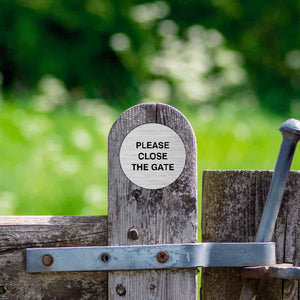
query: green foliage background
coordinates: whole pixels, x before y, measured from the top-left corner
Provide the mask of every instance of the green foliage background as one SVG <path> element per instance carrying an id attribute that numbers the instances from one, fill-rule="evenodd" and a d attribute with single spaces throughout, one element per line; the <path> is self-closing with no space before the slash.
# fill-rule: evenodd
<path id="1" fill-rule="evenodd" d="M 187 116 L 195 130 L 198 142 L 199 187 L 202 169 L 273 169 L 280 145 L 281 137 L 277 129 L 282 122 L 289 117 L 300 118 L 299 90 L 300 86 L 299 5 L 296 0 L 279 1 L 213 0 L 198 1 L 194 0 L 161 1 L 55 0 L 0 0 L 0 144 L 0 214 L 106 214 L 107 156 L 106 142 L 110 126 L 124 109 L 141 102 L 165 102 L 178 108 Z M 300 169 L 300 155 L 296 152 L 292 169 Z"/>
<path id="2" fill-rule="evenodd" d="M 173 91 L 173 101 L 184 101 L 176 90 L 174 78 L 153 72 L 149 66 L 149 58 L 163 49 L 162 42 L 164 34 L 159 33 L 165 19 L 178 28 L 175 34 L 178 38 L 184 38 L 186 29 L 196 24 L 200 24 L 206 29 L 215 29 L 225 37 L 227 47 L 239 52 L 243 58 L 243 66 L 247 71 L 248 78 L 247 82 L 256 92 L 263 107 L 279 112 L 289 112 L 291 103 L 299 96 L 299 68 L 300 62 L 299 43 L 300 39 L 299 22 L 299 3 L 295 0 L 280 1 L 276 0 L 271 2 L 266 0 L 255 2 L 243 0 L 208 0 L 202 1 L 192 0 L 163 2 L 91 0 L 80 1 L 62 0 L 0 0 L 0 68 L 4 76 L 4 88 L 10 88 L 16 85 L 27 89 L 34 88 L 42 76 L 51 74 L 65 82 L 69 89 L 81 89 L 89 97 L 103 97 L 111 104 L 125 107 L 139 102 L 142 93 L 140 87 L 148 80 L 158 77 L 167 77 Z M 124 51 L 118 51 L 110 45 L 111 37 L 117 33 L 123 33 L 130 43 L 130 47 Z M 212 66 L 212 73 L 220 73 L 223 64 Z"/>

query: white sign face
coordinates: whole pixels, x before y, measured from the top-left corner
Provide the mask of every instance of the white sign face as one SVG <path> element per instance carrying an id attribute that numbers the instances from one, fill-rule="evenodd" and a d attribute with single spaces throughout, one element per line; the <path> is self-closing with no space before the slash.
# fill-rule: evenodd
<path id="1" fill-rule="evenodd" d="M 186 152 L 183 142 L 177 133 L 170 128 L 164 125 L 155 123 L 149 123 L 140 126 L 132 130 L 125 138 L 121 146 L 120 153 L 120 160 L 121 166 L 126 176 L 135 184 L 141 187 L 149 189 L 156 189 L 166 187 L 176 180 L 180 175 L 185 165 L 186 157 Z"/>

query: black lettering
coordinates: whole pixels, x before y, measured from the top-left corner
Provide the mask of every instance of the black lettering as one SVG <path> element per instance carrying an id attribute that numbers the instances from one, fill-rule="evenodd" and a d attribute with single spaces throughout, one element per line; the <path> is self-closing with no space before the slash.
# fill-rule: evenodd
<path id="1" fill-rule="evenodd" d="M 147 168 L 149 167 L 148 164 L 132 164 L 133 171 L 146 171 L 150 170 Z"/>
<path id="2" fill-rule="evenodd" d="M 151 169 L 154 171 L 174 171 L 174 164 L 155 164 L 155 163 L 151 165 Z"/>
<path id="3" fill-rule="evenodd" d="M 149 153 L 145 152 L 141 152 L 139 153 L 138 154 L 138 159 L 141 160 L 156 160 L 154 159 L 161 160 L 167 160 L 167 153 L 165 152 L 153 152 Z"/>
<path id="4" fill-rule="evenodd" d="M 161 141 L 157 142 L 153 141 L 148 141 L 146 142 L 136 142 L 136 149 L 140 148 L 145 149 L 169 149 L 169 142 L 165 142 Z"/>

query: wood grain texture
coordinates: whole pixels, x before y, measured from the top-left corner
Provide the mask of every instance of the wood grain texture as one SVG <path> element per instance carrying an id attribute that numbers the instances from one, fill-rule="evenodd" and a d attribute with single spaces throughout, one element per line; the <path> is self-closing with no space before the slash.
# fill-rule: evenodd
<path id="1" fill-rule="evenodd" d="M 141 104 L 124 112 L 112 127 L 109 137 L 109 188 L 108 219 L 109 245 L 155 244 L 193 242 L 197 242 L 197 197 L 196 144 L 194 135 L 191 126 L 182 114 L 172 107 L 161 104 Z M 129 132 L 138 126 L 146 123 L 158 123 L 168 126 L 179 134 L 185 145 L 187 154 L 187 162 L 182 173 L 178 179 L 170 185 L 164 188 L 153 190 L 145 189 L 133 184 L 124 174 L 120 166 L 119 153 L 122 141 Z M 161 270 L 154 271 L 109 272 L 109 299 L 161 299 L 168 300 L 197 299 L 197 270 Z M 135 226 L 139 231 L 139 239 L 135 241 L 128 240 L 127 231 Z M 120 297 L 116 292 L 117 284 L 122 284 L 126 291 L 126 295 Z"/>
<path id="2" fill-rule="evenodd" d="M 107 217 L 105 216 L 38 216 L 16 216 L 12 217 L 8 216 L 0 216 L 0 287 L 4 287 L 5 293 L 0 295 L 0 300 L 55 299 L 107 299 L 107 272 L 79 272 L 57 273 L 30 274 L 25 272 L 25 249 L 31 247 L 88 246 L 103 245 L 107 245 Z"/>
<path id="3" fill-rule="evenodd" d="M 272 171 L 204 171 L 203 176 L 202 221 L 202 242 L 249 242 L 254 241 L 272 176 Z M 276 244 L 277 263 L 292 263 L 296 266 L 300 266 L 300 242 L 299 225 L 300 221 L 299 210 L 300 188 L 300 171 L 291 171 L 277 221 L 273 240 Z M 239 299 L 242 282 L 240 268 L 204 268 L 202 274 L 201 299 L 208 300 L 212 299 L 229 300 Z M 257 300 L 295 300 L 300 298 L 299 287 L 299 282 L 277 279 L 261 280 Z"/>

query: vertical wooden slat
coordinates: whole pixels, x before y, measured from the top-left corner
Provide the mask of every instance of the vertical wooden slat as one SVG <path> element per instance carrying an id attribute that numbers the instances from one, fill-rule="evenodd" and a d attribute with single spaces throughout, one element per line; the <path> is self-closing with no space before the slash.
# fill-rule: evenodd
<path id="1" fill-rule="evenodd" d="M 202 242 L 249 242 L 254 241 L 272 176 L 272 171 L 205 171 L 203 175 L 202 220 Z M 300 242 L 299 225 L 300 221 L 299 210 L 300 188 L 300 171 L 291 171 L 277 221 L 273 240 L 276 244 L 277 263 L 292 263 L 299 266 L 300 254 Z M 202 274 L 202 280 L 201 299 L 208 300 L 220 299 L 229 300 L 239 299 L 242 282 L 239 268 L 204 268 Z M 300 296 L 299 291 L 299 282 L 276 279 L 261 280 L 257 300 L 298 300 Z"/>
<path id="2" fill-rule="evenodd" d="M 196 144 L 194 135 L 191 126 L 182 114 L 172 107 L 161 104 L 142 104 L 131 108 L 123 113 L 113 126 L 109 136 L 109 192 L 108 196 L 109 200 L 108 219 L 109 245 L 157 244 L 191 242 L 197 242 L 197 199 Z M 181 138 L 185 146 L 187 157 L 184 169 L 178 179 L 168 186 L 160 189 L 148 189 L 137 186 L 126 177 L 121 168 L 119 158 L 121 144 L 127 134 L 136 127 L 146 123 L 157 123 L 165 125 L 174 130 Z M 174 300 L 191 299 L 197 299 L 197 270 L 160 270 L 158 271 L 149 271 L 109 272 L 109 299 L 170 299 Z M 139 232 L 139 238 L 135 241 L 128 240 L 128 230 L 135 226 Z M 126 295 L 120 296 L 116 291 L 116 287 L 121 285 L 126 291 Z"/>

